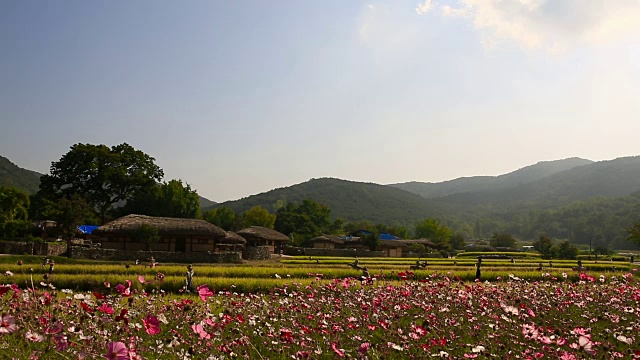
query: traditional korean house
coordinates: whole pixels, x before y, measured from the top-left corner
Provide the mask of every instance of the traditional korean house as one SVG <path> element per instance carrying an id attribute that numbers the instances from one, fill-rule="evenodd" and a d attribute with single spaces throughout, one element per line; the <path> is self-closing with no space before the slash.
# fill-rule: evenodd
<path id="1" fill-rule="evenodd" d="M 310 247 L 321 249 L 333 249 L 342 248 L 342 247 L 346 241 L 340 237 L 332 235 L 322 235 L 309 240 L 303 245 Z"/>
<path id="2" fill-rule="evenodd" d="M 225 237 L 218 239 L 216 243 L 216 252 L 241 252 L 245 246 L 247 242 L 244 238 L 233 232 L 226 232 Z"/>
<path id="3" fill-rule="evenodd" d="M 257 226 L 252 226 L 236 232 L 247 241 L 246 246 L 267 246 L 272 254 L 276 254 L 280 252 L 281 247 L 289 241 L 289 238 L 285 235 L 275 230 Z"/>
<path id="4" fill-rule="evenodd" d="M 93 241 L 100 242 L 102 248 L 125 250 L 146 250 L 190 253 L 195 252 L 215 252 L 217 240 L 226 237 L 225 230 L 203 220 L 178 218 L 156 217 L 132 214 L 117 219 L 97 228 L 93 232 L 98 238 Z M 150 227 L 157 229 L 158 241 L 144 241 L 140 235 L 140 229 L 149 229 Z"/>

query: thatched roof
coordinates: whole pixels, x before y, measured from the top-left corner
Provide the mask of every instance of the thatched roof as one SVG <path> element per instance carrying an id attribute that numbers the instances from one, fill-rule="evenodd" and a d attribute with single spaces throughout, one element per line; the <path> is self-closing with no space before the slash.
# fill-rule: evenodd
<path id="1" fill-rule="evenodd" d="M 330 242 L 336 244 L 344 244 L 345 242 L 343 239 L 337 236 L 333 235 L 328 235 L 324 234 L 322 235 L 308 240 L 308 243 L 325 242 Z"/>
<path id="2" fill-rule="evenodd" d="M 437 247 L 432 241 L 428 239 L 423 238 L 421 239 L 416 239 L 404 240 L 406 239 L 401 240 L 397 240 L 395 241 L 400 241 L 404 243 L 409 246 L 410 245 L 415 244 L 419 244 L 427 246 L 434 248 Z"/>
<path id="3" fill-rule="evenodd" d="M 223 245 L 245 245 L 247 241 L 244 238 L 233 232 L 226 232 L 226 236 L 218 240 L 218 244 Z"/>
<path id="4" fill-rule="evenodd" d="M 162 217 L 153 217 L 149 216 L 132 214 L 119 218 L 104 225 L 93 231 L 93 233 L 98 235 L 115 234 L 129 235 L 134 233 L 141 225 L 148 225 L 153 226 L 158 229 L 159 236 L 202 236 L 218 238 L 225 236 L 225 230 L 203 220 L 195 219 L 174 218 Z"/>
<path id="5" fill-rule="evenodd" d="M 277 231 L 263 227 L 255 226 L 250 227 L 246 228 L 239 231 L 236 233 L 247 240 L 267 240 L 280 241 L 284 242 L 289 241 L 289 238 L 285 235 Z"/>
<path id="6" fill-rule="evenodd" d="M 384 247 L 405 247 L 407 246 L 403 241 L 397 240 L 379 240 L 379 246 Z"/>

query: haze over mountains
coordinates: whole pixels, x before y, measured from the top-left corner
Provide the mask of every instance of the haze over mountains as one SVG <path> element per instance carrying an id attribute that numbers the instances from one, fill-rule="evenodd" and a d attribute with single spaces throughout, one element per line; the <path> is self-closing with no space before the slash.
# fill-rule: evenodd
<path id="1" fill-rule="evenodd" d="M 495 232 L 508 232 L 524 239 L 533 239 L 541 232 L 580 243 L 598 242 L 616 248 L 632 247 L 626 240 L 624 229 L 640 219 L 640 155 L 598 162 L 577 158 L 540 162 L 500 176 L 481 176 L 461 178 L 438 183 L 414 182 L 385 185 L 350 181 L 332 178 L 321 178 L 218 204 L 201 197 L 202 211 L 221 206 L 227 206 L 239 213 L 259 204 L 274 213 L 279 204 L 311 199 L 330 207 L 334 218 L 341 218 L 347 221 L 367 220 L 388 225 L 403 225 L 411 229 L 417 220 L 432 217 L 439 218 L 455 230 L 463 232 L 470 237 L 486 237 Z M 5 158 L 0 157 L 0 185 L 16 186 L 32 193 L 37 190 L 41 174 L 20 168 Z"/>

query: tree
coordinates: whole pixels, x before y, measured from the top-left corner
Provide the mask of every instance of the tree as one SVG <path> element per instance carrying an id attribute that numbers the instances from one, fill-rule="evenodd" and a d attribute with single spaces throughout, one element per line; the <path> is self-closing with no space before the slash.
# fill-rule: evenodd
<path id="1" fill-rule="evenodd" d="M 452 236 L 452 232 L 449 228 L 442 224 L 440 224 L 439 220 L 434 218 L 428 218 L 423 220 L 416 223 L 414 232 L 416 238 L 426 238 L 431 240 L 434 244 L 440 248 L 449 248 L 450 246 L 449 240 Z"/>
<path id="2" fill-rule="evenodd" d="M 226 231 L 230 231 L 235 230 L 236 224 L 236 216 L 235 212 L 231 208 L 224 206 L 207 211 L 203 215 L 204 220 L 218 226 Z"/>
<path id="3" fill-rule="evenodd" d="M 30 203 L 29 195 L 22 191 L 14 187 L 0 187 L 0 224 L 5 222 L 15 220 L 26 220 L 28 217 L 28 210 Z"/>
<path id="4" fill-rule="evenodd" d="M 551 259 L 554 254 L 553 243 L 552 239 L 543 233 L 539 235 L 539 239 L 532 243 L 534 249 L 540 253 L 544 259 Z"/>
<path id="5" fill-rule="evenodd" d="M 490 245 L 494 247 L 512 248 L 515 246 L 516 240 L 512 235 L 504 233 L 495 233 L 490 240 Z"/>
<path id="6" fill-rule="evenodd" d="M 374 228 L 369 234 L 363 236 L 363 243 L 366 247 L 367 245 L 371 251 L 376 251 L 377 248 L 380 243 L 380 242 L 379 238 L 380 234 L 377 229 Z"/>
<path id="7" fill-rule="evenodd" d="M 332 222 L 330 218 L 330 208 L 325 205 L 321 204 L 309 199 L 305 199 L 300 204 L 293 202 L 287 204 L 279 209 L 276 214 L 275 229 L 289 236 L 292 235 L 298 245 L 307 240 L 320 235 L 337 231 L 342 225 L 342 221 Z"/>
<path id="8" fill-rule="evenodd" d="M 70 243 L 77 226 L 80 225 L 87 220 L 92 219 L 93 213 L 90 206 L 84 198 L 76 194 L 70 196 L 66 196 L 51 204 L 47 212 L 47 217 L 57 222 L 58 228 L 62 230 L 66 235 L 68 249 L 70 249 Z"/>
<path id="9" fill-rule="evenodd" d="M 146 250 L 149 251 L 152 243 L 157 243 L 160 239 L 158 229 L 154 226 L 146 224 L 142 224 L 137 228 L 133 234 L 133 240 L 137 242 L 142 242 L 146 243 Z"/>
<path id="10" fill-rule="evenodd" d="M 555 256 L 561 259 L 576 259 L 577 255 L 578 255 L 578 251 L 577 247 L 569 242 L 570 241 L 565 240 L 560 243 L 557 247 Z"/>
<path id="11" fill-rule="evenodd" d="M 52 200 L 56 200 L 66 196 L 77 194 L 85 197 L 89 203 L 98 213 L 102 222 L 106 221 L 106 213 L 113 208 L 114 204 L 127 201 L 138 191 L 155 185 L 164 175 L 162 170 L 154 163 L 155 159 L 125 143 L 110 148 L 105 145 L 75 144 L 58 162 L 52 162 L 49 175 L 42 175 L 39 193 Z"/>
<path id="12" fill-rule="evenodd" d="M 273 229 L 276 219 L 276 215 L 269 213 L 269 211 L 264 208 L 260 206 L 254 206 L 245 212 L 242 216 L 242 227 L 257 226 Z"/>
<path id="13" fill-rule="evenodd" d="M 137 214 L 163 217 L 186 218 L 198 218 L 200 215 L 200 206 L 199 197 L 196 191 L 191 189 L 190 184 L 183 184 L 181 180 L 173 180 L 142 189 L 135 193 L 125 206 L 118 211 L 122 216 L 130 214 Z"/>
<path id="14" fill-rule="evenodd" d="M 452 249 L 456 250 L 460 250 L 465 248 L 466 244 L 465 237 L 462 233 L 458 232 L 453 235 L 449 240 Z"/>
<path id="15" fill-rule="evenodd" d="M 628 240 L 637 244 L 640 245 L 640 222 L 638 222 L 631 227 L 626 230 L 629 235 Z"/>

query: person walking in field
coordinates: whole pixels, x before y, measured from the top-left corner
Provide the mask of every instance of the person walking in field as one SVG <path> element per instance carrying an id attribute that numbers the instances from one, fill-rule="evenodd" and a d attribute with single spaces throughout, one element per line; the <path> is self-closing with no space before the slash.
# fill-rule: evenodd
<path id="1" fill-rule="evenodd" d="M 185 287 L 188 292 L 192 292 L 195 290 L 193 284 L 193 280 L 194 272 L 193 267 L 191 264 L 187 266 L 187 270 L 185 282 Z"/>

